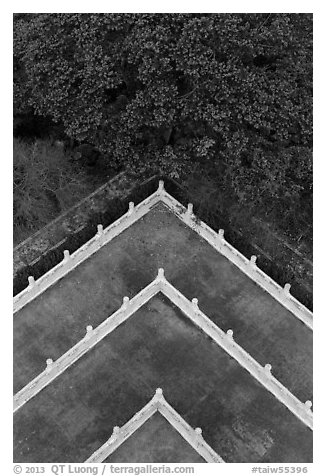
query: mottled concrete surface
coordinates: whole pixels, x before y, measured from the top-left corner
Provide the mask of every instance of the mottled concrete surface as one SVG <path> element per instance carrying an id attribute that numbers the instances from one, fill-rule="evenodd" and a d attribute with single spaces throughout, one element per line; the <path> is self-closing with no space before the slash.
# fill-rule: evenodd
<path id="1" fill-rule="evenodd" d="M 36 260 L 50 249 L 55 246 L 71 232 L 86 224 L 88 219 L 96 212 L 105 209 L 108 200 L 116 197 L 120 197 L 126 195 L 137 185 L 137 181 L 136 177 L 129 176 L 125 172 L 121 172 L 102 185 L 93 192 L 95 183 L 93 186 L 89 183 L 90 187 L 84 184 L 89 190 L 90 194 L 70 208 L 62 213 L 52 221 L 19 244 L 14 248 L 13 259 L 13 271 L 14 277 L 20 268 L 22 268 Z M 93 180 L 97 183 L 98 179 Z M 103 179 L 99 182 L 103 183 Z"/>
<path id="2" fill-rule="evenodd" d="M 167 400 L 192 427 L 201 427 L 205 439 L 222 458 L 229 462 L 310 462 L 312 458 L 312 432 L 232 358 L 198 328 L 163 296 L 158 294 L 129 319 L 110 334 L 17 412 L 14 421 L 14 431 L 15 437 L 14 462 L 83 462 L 107 440 L 115 425 L 122 426 L 151 399 L 157 387 L 161 387 Z"/>
<path id="3" fill-rule="evenodd" d="M 312 398 L 312 333 L 307 327 L 190 229 L 160 204 L 150 211 L 146 216 L 116 238 L 60 281 L 18 312 L 14 319 L 14 392 L 18 391 L 44 369 L 46 358 L 56 359 L 84 336 L 86 325 L 91 324 L 95 327 L 120 307 L 124 295 L 132 297 L 156 277 L 158 267 L 164 267 L 167 279 L 188 298 L 198 297 L 200 308 L 223 330 L 233 328 L 235 340 L 261 364 L 271 363 L 274 375 L 302 401 Z"/>
<path id="4" fill-rule="evenodd" d="M 206 461 L 199 455 L 167 420 L 160 413 L 155 413 L 149 420 L 132 435 L 114 452 L 103 462 L 108 463 L 205 463 Z"/>

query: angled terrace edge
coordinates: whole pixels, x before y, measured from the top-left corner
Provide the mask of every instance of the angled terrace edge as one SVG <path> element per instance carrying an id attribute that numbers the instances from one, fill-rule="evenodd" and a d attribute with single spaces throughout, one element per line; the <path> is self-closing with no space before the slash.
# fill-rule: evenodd
<path id="1" fill-rule="evenodd" d="M 86 333 L 83 339 L 82 339 L 54 362 L 49 358 L 46 362 L 46 367 L 44 371 L 37 376 L 18 392 L 14 395 L 14 412 L 16 411 L 49 384 L 86 353 L 90 350 L 105 337 L 126 320 L 148 301 L 160 291 L 159 281 L 158 277 L 143 289 L 134 297 L 130 301 L 128 297 L 124 297 L 122 306 L 105 320 L 95 329 L 90 325 L 86 327 Z"/>
<path id="2" fill-rule="evenodd" d="M 98 225 L 98 231 L 95 236 L 78 249 L 71 255 L 67 249 L 64 252 L 63 260 L 38 279 L 36 281 L 31 275 L 29 278 L 29 285 L 22 291 L 13 298 L 13 310 L 14 314 L 31 301 L 41 294 L 47 289 L 67 274 L 109 242 L 149 212 L 152 207 L 161 200 L 161 190 L 163 186 L 140 203 L 135 207 L 133 202 L 129 202 L 129 210 L 117 220 L 103 230 L 103 225 Z"/>
<path id="3" fill-rule="evenodd" d="M 207 463 L 226 463 L 223 459 L 208 445 L 204 439 L 200 428 L 193 429 L 176 411 L 165 399 L 161 388 L 157 388 L 155 394 L 152 399 L 124 425 L 120 428 L 116 426 L 113 430 L 112 436 L 84 462 L 87 463 L 101 463 L 121 445 L 137 430 L 153 415 L 158 412 L 164 417 L 195 450 Z"/>
<path id="4" fill-rule="evenodd" d="M 164 270 L 160 267 L 157 277 L 145 288 L 141 292 L 131 299 L 124 297 L 122 307 L 104 321 L 94 331 L 91 326 L 87 326 L 86 336 L 57 360 L 48 359 L 46 369 L 18 392 L 14 395 L 14 412 L 26 403 L 111 332 L 134 313 L 150 299 L 158 293 L 162 292 L 167 297 L 198 327 L 209 336 L 257 380 L 309 428 L 313 429 L 313 416 L 310 400 L 303 403 L 296 397 L 281 383 L 271 374 L 271 364 L 266 364 L 264 368 L 233 340 L 233 331 L 229 330 L 225 333 L 204 314 L 198 307 L 198 301 L 195 297 L 191 302 L 180 292 L 167 281 L 164 275 Z"/>
<path id="5" fill-rule="evenodd" d="M 193 207 L 190 203 L 187 209 L 164 190 L 164 182 L 160 181 L 157 191 L 135 207 L 131 201 L 128 212 L 104 230 L 102 225 L 98 225 L 98 233 L 80 248 L 70 255 L 68 250 L 64 251 L 64 260 L 35 281 L 33 277 L 29 277 L 29 285 L 20 293 L 14 297 L 14 313 L 31 301 L 97 251 L 149 212 L 154 205 L 161 201 L 184 223 L 191 228 L 215 249 L 234 264 L 257 284 L 266 291 L 312 330 L 313 326 L 312 313 L 301 303 L 290 294 L 290 284 L 286 284 L 283 288 L 257 267 L 255 255 L 249 260 L 225 240 L 223 229 L 217 233 L 193 214 Z"/>
<path id="6" fill-rule="evenodd" d="M 169 194 L 164 189 L 161 196 L 161 201 L 168 206 L 181 221 L 190 227 L 215 249 L 240 269 L 244 273 L 285 307 L 290 311 L 308 327 L 312 330 L 313 324 L 312 313 L 306 307 L 290 294 L 290 284 L 285 284 L 284 289 L 259 268 L 256 263 L 256 256 L 253 255 L 250 260 L 243 255 L 224 238 L 224 230 L 220 229 L 218 234 L 205 223 L 197 218 L 193 212 L 193 207 L 190 202 L 187 209 Z"/>

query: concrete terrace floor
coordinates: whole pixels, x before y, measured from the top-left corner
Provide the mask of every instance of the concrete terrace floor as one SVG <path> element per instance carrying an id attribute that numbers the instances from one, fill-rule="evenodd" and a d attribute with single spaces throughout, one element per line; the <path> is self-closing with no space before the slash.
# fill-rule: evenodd
<path id="1" fill-rule="evenodd" d="M 104 463 L 200 463 L 206 462 L 194 449 L 161 414 L 156 413 L 148 420 L 118 448 L 102 462 Z"/>
<path id="2" fill-rule="evenodd" d="M 164 268 L 167 279 L 189 299 L 197 296 L 201 309 L 223 330 L 234 329 L 234 339 L 261 364 L 271 363 L 274 375 L 295 395 L 302 401 L 312 398 L 312 332 L 305 325 L 176 217 L 163 204 L 158 204 L 148 214 L 105 246 L 16 314 L 14 318 L 14 392 L 18 391 L 43 370 L 47 358 L 57 359 L 84 336 L 86 325 L 91 324 L 95 327 L 121 306 L 123 296 L 133 297 L 156 277 L 159 266 Z"/>
<path id="3" fill-rule="evenodd" d="M 227 462 L 312 462 L 312 432 L 264 387 L 213 341 L 201 331 L 160 293 L 139 310 L 16 412 L 14 419 L 14 462 L 83 462 L 106 441 L 111 434 L 114 426 L 122 426 L 153 397 L 156 387 L 161 387 L 167 400 L 192 428 L 201 427 L 206 442 Z"/>

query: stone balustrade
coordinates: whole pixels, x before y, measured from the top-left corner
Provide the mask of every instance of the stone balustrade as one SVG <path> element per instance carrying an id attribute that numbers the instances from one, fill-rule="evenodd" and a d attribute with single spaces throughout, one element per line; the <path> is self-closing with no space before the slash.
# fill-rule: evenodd
<path id="1" fill-rule="evenodd" d="M 31 275 L 28 279 L 29 285 L 20 293 L 14 297 L 14 301 L 13 308 L 15 313 L 29 302 L 34 299 L 76 267 L 100 248 L 105 245 L 138 220 L 147 213 L 154 204 L 160 201 L 160 193 L 157 191 L 135 207 L 132 201 L 130 202 L 128 212 L 122 216 L 116 221 L 110 225 L 104 230 L 102 224 L 98 225 L 98 230 L 95 236 L 72 254 L 70 255 L 68 250 L 64 251 L 63 260 L 45 274 L 35 281 Z"/>
<path id="2" fill-rule="evenodd" d="M 272 366 L 268 363 L 263 367 L 255 360 L 241 347 L 234 341 L 233 335 L 233 331 L 229 330 L 225 333 L 204 314 L 200 309 L 198 305 L 198 300 L 195 298 L 190 301 L 164 278 L 161 281 L 161 292 L 165 295 L 185 314 L 191 319 L 193 323 L 208 335 L 221 347 L 256 379 L 294 414 L 310 428 L 313 429 L 312 418 L 312 413 L 305 404 L 298 399 L 271 374 Z"/>
<path id="3" fill-rule="evenodd" d="M 265 290 L 311 329 L 313 325 L 311 312 L 290 294 L 290 287 L 288 283 L 282 288 L 258 267 L 256 261 L 257 257 L 253 256 L 249 260 L 224 239 L 224 230 L 220 229 L 217 233 L 204 223 L 196 218 L 193 212 L 193 206 L 190 202 L 187 209 L 164 190 L 164 182 L 160 179 L 158 190 L 135 207 L 130 201 L 128 212 L 104 230 L 102 225 L 98 225 L 97 234 L 89 241 L 70 256 L 69 251 L 65 249 L 63 261 L 49 271 L 35 282 L 31 275 L 28 279 L 29 285 L 14 298 L 14 312 L 16 312 L 33 299 L 43 292 L 103 246 L 142 217 L 157 203 L 161 201 L 167 205 L 176 216 L 193 229 L 212 246 L 226 257 L 239 268 L 256 283 Z"/>
<path id="4" fill-rule="evenodd" d="M 51 363 L 43 372 L 14 396 L 14 412 L 53 380 L 129 317 L 160 291 L 167 297 L 187 316 L 191 319 L 193 323 L 209 336 L 256 379 L 294 414 L 312 430 L 312 412 L 307 402 L 303 403 L 299 400 L 272 375 L 269 362 L 264 368 L 256 361 L 241 347 L 234 341 L 232 329 L 225 332 L 215 324 L 200 310 L 197 297 L 190 301 L 167 281 L 161 267 L 155 280 L 133 298 L 124 297 L 122 306 L 95 329 L 91 329 L 88 325 L 86 336 L 66 353 L 55 362 Z"/>
<path id="5" fill-rule="evenodd" d="M 224 461 L 204 440 L 201 429 L 197 428 L 194 430 L 176 411 L 164 398 L 162 389 L 157 388 L 154 397 L 122 427 L 114 427 L 111 437 L 96 451 L 84 462 L 87 463 L 101 463 L 111 454 L 153 415 L 157 412 L 161 413 L 167 420 L 181 435 L 203 458 L 206 462 L 213 463 L 224 463 Z"/>
<path id="6" fill-rule="evenodd" d="M 257 257 L 253 255 L 249 260 L 224 239 L 224 230 L 222 229 L 217 233 L 206 224 L 196 218 L 191 207 L 191 215 L 189 212 L 189 204 L 187 209 L 164 190 L 161 196 L 161 201 L 167 205 L 184 223 L 192 228 L 213 247 L 227 258 L 256 283 L 271 295 L 306 325 L 312 330 L 313 324 L 312 313 L 301 303 L 290 294 L 290 284 L 286 284 L 283 288 L 262 271 L 256 264 Z"/>
<path id="7" fill-rule="evenodd" d="M 122 305 L 119 309 L 104 321 L 95 329 L 89 324 L 86 328 L 86 335 L 74 346 L 54 362 L 50 359 L 47 360 L 47 368 L 18 392 L 14 397 L 14 412 L 17 410 L 62 373 L 75 362 L 117 327 L 126 320 L 155 295 L 159 292 L 159 280 L 157 278 L 132 299 L 124 296 Z"/>
<path id="8" fill-rule="evenodd" d="M 96 235 L 99 239 L 102 236 L 103 232 L 103 226 L 104 225 L 100 224 L 98 225 L 97 226 L 97 235 Z"/>

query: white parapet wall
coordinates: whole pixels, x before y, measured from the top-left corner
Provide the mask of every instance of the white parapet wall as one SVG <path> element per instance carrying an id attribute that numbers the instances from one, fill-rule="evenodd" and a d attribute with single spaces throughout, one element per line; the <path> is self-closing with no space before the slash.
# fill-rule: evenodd
<path id="1" fill-rule="evenodd" d="M 94 329 L 87 325 L 85 337 L 54 362 L 50 359 L 47 360 L 45 370 L 30 382 L 18 392 L 14 395 L 14 412 L 31 399 L 75 362 L 91 349 L 118 326 L 126 320 L 155 295 L 159 292 L 160 284 L 157 278 L 133 298 L 124 297 L 122 305 L 119 309 Z"/>
<path id="2" fill-rule="evenodd" d="M 157 412 L 164 416 L 166 419 L 206 462 L 211 463 L 224 463 L 224 460 L 209 446 L 204 439 L 200 428 L 193 429 L 176 411 L 164 398 L 162 389 L 158 388 L 155 393 L 154 397 L 122 427 L 114 427 L 111 437 L 84 462 L 87 463 L 100 463 L 104 461 L 138 429 Z"/>
<path id="3" fill-rule="evenodd" d="M 232 329 L 225 333 L 206 316 L 199 308 L 197 299 L 189 300 L 166 280 L 164 271 L 161 267 L 155 280 L 151 283 L 132 299 L 125 297 L 121 308 L 108 318 L 95 329 L 88 328 L 85 337 L 55 362 L 47 361 L 47 368 L 38 376 L 17 393 L 14 397 L 14 411 L 16 411 L 58 376 L 123 322 L 125 321 L 150 299 L 160 292 L 170 299 L 192 322 L 211 338 L 244 368 L 309 428 L 313 430 L 313 415 L 310 401 L 303 403 L 278 381 L 271 373 L 271 366 L 268 362 L 264 368 L 256 361 L 240 346 L 234 341 Z"/>
<path id="4" fill-rule="evenodd" d="M 262 271 L 256 264 L 256 257 L 252 256 L 250 260 L 248 259 L 237 250 L 225 239 L 223 230 L 217 233 L 194 215 L 192 206 L 187 209 L 165 191 L 162 191 L 161 200 L 169 207 L 182 222 L 189 226 L 214 248 L 220 253 L 227 258 L 249 277 L 278 301 L 312 330 L 313 324 L 312 313 L 301 303 L 290 294 L 290 285 L 286 284 L 283 288 Z"/>
<path id="5" fill-rule="evenodd" d="M 72 254 L 71 256 L 68 250 L 64 253 L 63 260 L 57 265 L 51 269 L 45 274 L 35 281 L 33 277 L 29 277 L 29 285 L 20 293 L 14 297 L 14 302 L 13 306 L 15 314 L 20 309 L 62 278 L 71 271 L 122 232 L 128 228 L 142 217 L 147 214 L 151 207 L 160 201 L 160 194 L 162 193 L 157 191 L 135 207 L 132 202 L 130 202 L 128 211 L 116 221 L 103 230 L 103 226 L 99 224 L 97 234 L 90 240 Z"/>
<path id="6" fill-rule="evenodd" d="M 191 302 L 180 292 L 175 288 L 163 277 L 161 280 L 161 292 L 165 295 L 186 315 L 191 319 L 193 323 L 208 335 L 222 348 L 244 368 L 282 403 L 306 425 L 313 430 L 313 415 L 310 406 L 310 402 L 303 403 L 296 397 L 271 374 L 271 365 L 268 363 L 263 367 L 254 359 L 240 346 L 235 341 L 233 337 L 233 331 L 224 332 L 205 315 L 199 308 L 197 299 L 195 297 Z"/>
<path id="7" fill-rule="evenodd" d="M 307 326 L 312 330 L 313 326 L 312 313 L 290 294 L 290 285 L 286 284 L 283 289 L 257 266 L 255 255 L 249 260 L 224 239 L 223 229 L 218 234 L 193 214 L 193 208 L 191 203 L 187 209 L 164 190 L 164 184 L 161 180 L 157 191 L 135 207 L 131 202 L 128 212 L 104 230 L 101 224 L 98 228 L 98 233 L 89 241 L 71 255 L 67 252 L 60 263 L 37 280 L 30 277 L 28 287 L 14 297 L 14 313 L 39 295 L 102 247 L 145 215 L 157 202 L 162 202 L 184 223 L 190 227 L 211 245 L 215 249 L 234 264 L 257 284 L 266 291 L 291 312 Z"/>

